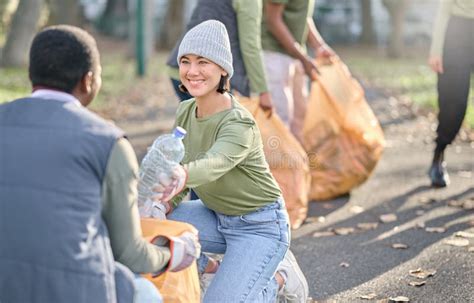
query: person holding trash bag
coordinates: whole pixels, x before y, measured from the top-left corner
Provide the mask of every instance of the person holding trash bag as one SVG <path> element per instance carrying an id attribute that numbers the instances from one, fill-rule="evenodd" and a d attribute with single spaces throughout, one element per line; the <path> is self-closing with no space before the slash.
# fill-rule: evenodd
<path id="1" fill-rule="evenodd" d="M 137 183 L 138 165 L 132 148 L 122 131 L 85 108 L 95 97 L 101 86 L 101 69 L 99 53 L 94 38 L 81 28 L 65 25 L 46 27 L 34 37 L 30 50 L 29 75 L 33 88 L 31 95 L 0 106 L 0 237 L 0 302 L 161 302 L 161 297 L 154 285 L 137 274 L 142 273 L 158 273 L 165 270 L 177 271 L 190 265 L 200 253 L 196 235 L 187 233 L 179 237 L 159 240 L 164 244 L 157 246 L 147 242 L 142 236 L 137 205 Z"/>
<path id="2" fill-rule="evenodd" d="M 474 2 L 470 0 L 444 0 L 439 3 L 437 16 L 435 21 L 430 52 L 429 64 L 433 71 L 437 73 L 438 77 L 437 89 L 438 93 L 438 104 L 439 108 L 437 134 L 435 141 L 436 145 L 431 166 L 428 173 L 433 187 L 446 187 L 450 182 L 444 159 L 444 153 L 447 146 L 452 143 L 460 129 L 467 110 L 471 74 L 474 70 Z"/>
<path id="3" fill-rule="evenodd" d="M 264 62 L 269 89 L 271 93 L 275 111 L 298 140 L 302 143 L 302 129 L 308 95 L 307 79 L 315 80 L 317 68 L 313 58 L 307 54 L 306 47 L 307 43 L 312 47 L 317 57 L 326 58 L 335 55 L 334 51 L 327 45 L 317 30 L 312 17 L 314 9 L 314 0 L 264 0 L 264 12 L 262 20 L 262 45 L 264 57 Z"/>
<path id="4" fill-rule="evenodd" d="M 173 182 L 172 186 L 163 185 L 156 189 L 169 212 L 168 219 L 190 223 L 198 229 L 203 252 L 224 254 L 222 262 L 218 263 L 203 254 L 198 261 L 199 273 L 216 273 L 204 296 L 204 302 L 274 302 L 279 291 L 297 298 L 297 302 L 305 302 L 308 295 L 307 283 L 292 254 L 287 252 L 290 240 L 289 221 L 280 189 L 270 172 L 263 151 L 261 135 L 254 119 L 227 90 L 229 80 L 234 73 L 229 39 L 225 26 L 217 20 L 208 20 L 197 25 L 186 33 L 180 45 L 177 57 L 182 88 L 195 98 L 179 103 L 175 124 L 189 131 L 183 141 L 186 153 L 182 166 L 176 166 L 179 182 Z M 186 193 L 185 187 L 194 189 L 201 199 L 178 203 Z"/>

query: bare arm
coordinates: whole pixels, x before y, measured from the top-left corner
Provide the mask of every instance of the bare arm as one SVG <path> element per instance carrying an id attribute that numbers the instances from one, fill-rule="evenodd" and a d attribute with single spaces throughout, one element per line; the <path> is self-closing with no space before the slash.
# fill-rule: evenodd
<path id="1" fill-rule="evenodd" d="M 283 12 L 285 8 L 285 4 L 266 2 L 265 5 L 266 18 L 265 20 L 267 27 L 272 34 L 276 39 L 292 57 L 302 60 L 307 59 L 307 56 L 300 46 L 295 40 L 288 28 L 283 19 Z"/>
<path id="2" fill-rule="evenodd" d="M 307 21 L 307 25 L 309 30 L 308 35 L 308 43 L 315 51 L 317 56 L 326 57 L 334 56 L 335 52 L 329 47 L 321 36 L 319 32 L 316 27 L 312 18 L 308 18 Z"/>
<path id="3" fill-rule="evenodd" d="M 285 4 L 266 2 L 265 5 L 265 10 L 266 16 L 265 20 L 267 27 L 272 34 L 288 53 L 291 56 L 301 61 L 307 75 L 313 79 L 315 78 L 314 73 L 318 72 L 317 68 L 312 59 L 305 52 L 299 44 L 295 40 L 285 23 L 283 19 L 283 12 L 285 8 Z"/>

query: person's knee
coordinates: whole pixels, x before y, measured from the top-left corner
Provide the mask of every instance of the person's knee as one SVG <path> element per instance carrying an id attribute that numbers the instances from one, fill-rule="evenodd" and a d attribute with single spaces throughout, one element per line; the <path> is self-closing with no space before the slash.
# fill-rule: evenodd
<path id="1" fill-rule="evenodd" d="M 162 297 L 159 292 L 157 288 L 148 280 L 142 277 L 136 277 L 134 281 L 135 288 L 135 292 L 134 303 L 147 303 L 151 302 L 158 303 L 163 303 Z"/>

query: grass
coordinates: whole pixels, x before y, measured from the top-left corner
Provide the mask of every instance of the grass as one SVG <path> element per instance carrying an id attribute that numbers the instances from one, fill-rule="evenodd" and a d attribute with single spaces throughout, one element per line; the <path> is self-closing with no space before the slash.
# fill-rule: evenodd
<path id="1" fill-rule="evenodd" d="M 436 75 L 429 68 L 426 63 L 426 56 L 418 55 L 400 59 L 389 59 L 382 53 L 373 49 L 367 49 L 352 47 L 336 50 L 341 56 L 354 74 L 376 87 L 384 89 L 395 95 L 408 99 L 416 106 L 437 111 Z M 136 77 L 135 60 L 126 58 L 123 44 L 119 46 L 112 44 L 102 51 L 102 78 L 103 82 L 101 91 L 91 106 L 91 109 L 102 109 L 108 102 L 126 94 L 137 84 L 145 85 L 149 82 L 153 84 L 150 80 L 141 79 Z M 30 87 L 26 69 L 0 69 L 0 103 L 30 94 Z M 148 65 L 148 78 L 163 74 L 165 70 L 165 58 L 168 53 L 156 53 Z M 466 117 L 465 124 L 472 129 L 474 129 L 474 80 L 471 76 L 471 83 L 470 100 Z"/>
<path id="2" fill-rule="evenodd" d="M 102 54 L 102 87 L 99 94 L 91 105 L 91 109 L 100 109 L 106 105 L 109 100 L 114 100 L 118 97 L 126 94 L 129 89 L 142 80 L 136 76 L 136 70 L 135 61 L 120 52 L 117 54 L 112 53 L 106 55 Z M 31 86 L 28 77 L 26 68 L 0 68 L 0 103 L 7 102 L 23 96 L 27 96 L 31 91 Z M 163 74 L 165 71 L 163 54 L 155 54 L 147 68 L 147 75 L 151 77 L 157 74 Z"/>
<path id="3" fill-rule="evenodd" d="M 31 91 L 30 85 L 27 72 L 25 69 L 15 68 L 0 68 L 0 103 L 10 101 L 15 99 L 21 97 L 28 95 Z"/>
<path id="4" fill-rule="evenodd" d="M 361 78 L 376 87 L 385 89 L 390 93 L 400 97 L 408 99 L 414 105 L 418 107 L 430 109 L 437 112 L 437 97 L 436 84 L 437 80 L 436 76 L 427 65 L 425 56 L 417 55 L 406 58 L 394 59 L 387 59 L 384 54 L 371 51 L 359 51 L 341 50 L 341 56 L 345 62 L 350 68 L 353 74 Z M 474 74 L 471 79 L 470 91 L 468 109 L 465 120 L 466 126 L 474 130 L 474 105 L 472 101 L 474 98 Z"/>

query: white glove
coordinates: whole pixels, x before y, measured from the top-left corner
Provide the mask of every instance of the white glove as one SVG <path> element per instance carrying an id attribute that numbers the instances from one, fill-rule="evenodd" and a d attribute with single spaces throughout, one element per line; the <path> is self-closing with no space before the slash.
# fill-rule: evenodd
<path id="1" fill-rule="evenodd" d="M 170 237 L 170 247 L 171 257 L 167 269 L 172 272 L 176 272 L 184 269 L 191 265 L 199 256 L 201 251 L 201 246 L 199 243 L 197 235 L 191 232 L 185 232 L 179 236 L 175 237 Z"/>

